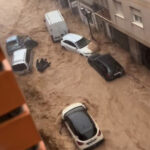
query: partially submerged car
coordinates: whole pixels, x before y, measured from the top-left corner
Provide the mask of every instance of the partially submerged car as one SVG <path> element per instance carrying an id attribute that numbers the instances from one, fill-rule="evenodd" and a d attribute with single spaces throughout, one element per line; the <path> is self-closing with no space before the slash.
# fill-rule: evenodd
<path id="1" fill-rule="evenodd" d="M 75 103 L 65 108 L 62 112 L 62 119 L 64 120 L 65 124 L 73 138 L 75 142 L 75 143 L 80 150 L 84 150 L 92 147 L 96 145 L 102 141 L 103 141 L 103 135 L 98 126 L 94 120 L 88 113 L 86 107 L 86 106 L 81 103 Z"/>
<path id="2" fill-rule="evenodd" d="M 32 71 L 33 57 L 33 51 L 31 49 L 29 50 L 25 48 L 24 49 L 20 49 L 15 51 L 14 52 L 12 56 L 12 67 L 13 71 L 20 75 L 23 75 L 24 74 Z"/>
<path id="3" fill-rule="evenodd" d="M 18 50 L 19 49 L 25 48 L 30 49 L 32 49 L 38 45 L 38 43 L 30 38 L 31 37 L 25 36 L 14 35 L 10 37 L 6 40 L 6 47 L 8 55 L 12 55 L 14 51 Z"/>
<path id="4" fill-rule="evenodd" d="M 91 56 L 92 52 L 93 54 L 92 50 L 90 50 L 88 46 L 90 42 L 91 41 L 82 36 L 76 34 L 70 33 L 69 33 L 64 36 L 63 37 L 61 41 L 61 46 L 66 49 L 71 51 L 76 52 L 82 55 L 87 57 Z"/>
<path id="5" fill-rule="evenodd" d="M 101 76 L 105 78 L 105 80 L 110 81 L 122 76 L 126 73 L 125 72 L 122 66 L 109 54 L 102 55 L 98 54 L 94 54 L 94 55 L 88 58 L 88 62 Z"/>

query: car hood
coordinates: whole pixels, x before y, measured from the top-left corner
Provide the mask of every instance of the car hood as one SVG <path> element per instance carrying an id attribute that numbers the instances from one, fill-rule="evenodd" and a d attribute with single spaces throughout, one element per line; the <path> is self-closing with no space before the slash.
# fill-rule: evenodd
<path id="1" fill-rule="evenodd" d="M 88 45 L 88 48 L 94 52 L 98 52 L 100 49 L 98 45 L 95 41 L 91 41 Z"/>
<path id="2" fill-rule="evenodd" d="M 79 49 L 79 52 L 84 55 L 85 54 L 92 54 L 93 53 L 92 50 L 91 51 L 87 45 L 86 47 L 85 47 L 81 49 Z"/>

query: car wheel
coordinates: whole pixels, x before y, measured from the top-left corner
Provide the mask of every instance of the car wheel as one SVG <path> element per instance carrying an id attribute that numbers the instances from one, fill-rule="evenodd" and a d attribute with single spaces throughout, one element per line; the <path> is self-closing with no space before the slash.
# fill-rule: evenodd
<path id="1" fill-rule="evenodd" d="M 61 46 L 63 50 L 66 50 L 64 46 Z"/>

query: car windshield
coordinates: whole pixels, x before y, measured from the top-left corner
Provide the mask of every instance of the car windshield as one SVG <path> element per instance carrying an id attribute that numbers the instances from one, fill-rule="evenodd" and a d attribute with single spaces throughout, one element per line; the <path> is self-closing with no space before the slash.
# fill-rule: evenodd
<path id="1" fill-rule="evenodd" d="M 85 141 L 91 138 L 95 135 L 97 131 L 95 125 L 93 121 L 86 111 L 87 110 L 78 110 L 80 109 L 76 110 L 78 111 L 74 110 L 75 111 L 67 114 L 67 119 L 69 123 L 70 128 L 73 130 L 74 134 L 76 134 L 79 138 L 80 140 Z"/>
<path id="2" fill-rule="evenodd" d="M 16 40 L 15 40 L 13 41 L 12 41 L 8 43 L 8 47 L 14 46 L 18 45 Z"/>
<path id="3" fill-rule="evenodd" d="M 90 43 L 90 40 L 87 39 L 83 37 L 83 38 L 76 42 L 76 45 L 79 47 L 77 48 L 82 48 L 86 46 Z"/>

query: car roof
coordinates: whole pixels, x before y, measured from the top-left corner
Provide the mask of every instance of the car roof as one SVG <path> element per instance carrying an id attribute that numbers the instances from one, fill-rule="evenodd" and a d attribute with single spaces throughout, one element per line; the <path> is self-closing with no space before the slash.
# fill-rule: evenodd
<path id="1" fill-rule="evenodd" d="M 89 131 L 89 130 L 93 130 L 94 128 L 94 122 L 93 122 L 85 109 L 79 109 L 81 110 L 77 109 L 79 110 L 74 110 L 73 112 L 67 113 L 67 117 L 72 124 L 74 128 L 79 134 L 83 134 Z"/>
<path id="2" fill-rule="evenodd" d="M 68 33 L 70 34 L 65 34 L 67 35 L 63 36 L 63 40 L 67 40 L 72 42 L 75 43 L 84 37 L 77 34 L 72 33 Z"/>
<path id="3" fill-rule="evenodd" d="M 12 65 L 16 64 L 21 61 L 25 61 L 26 57 L 27 49 L 20 49 L 16 51 L 13 53 L 13 56 Z"/>
<path id="4" fill-rule="evenodd" d="M 107 55 L 102 55 L 100 56 L 101 62 L 102 62 L 108 66 L 111 67 L 120 66 L 120 64 L 109 54 L 105 54 Z"/>
<path id="5" fill-rule="evenodd" d="M 45 14 L 45 16 L 48 20 L 50 23 L 51 24 L 56 24 L 56 23 L 64 21 L 64 19 L 62 15 L 59 10 L 55 10 L 50 12 L 49 12 Z"/>
<path id="6" fill-rule="evenodd" d="M 13 35 L 13 36 L 8 37 L 6 41 L 9 42 L 13 41 L 18 39 L 18 36 L 17 35 Z"/>
<path id="7" fill-rule="evenodd" d="M 108 68 L 113 69 L 117 67 L 122 67 L 110 54 L 100 55 L 98 54 L 94 56 L 90 56 L 92 57 L 88 59 L 100 62 L 107 67 L 110 67 Z"/>

